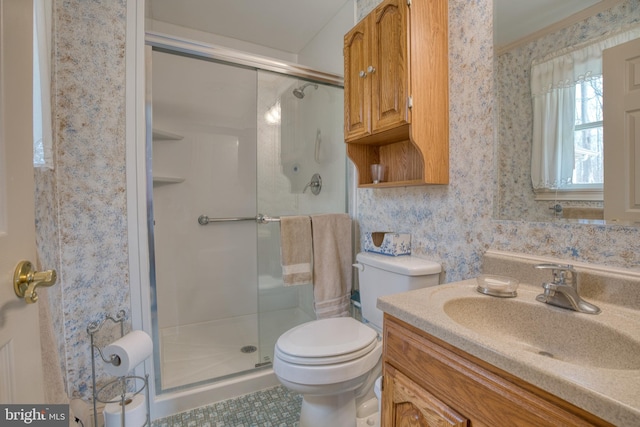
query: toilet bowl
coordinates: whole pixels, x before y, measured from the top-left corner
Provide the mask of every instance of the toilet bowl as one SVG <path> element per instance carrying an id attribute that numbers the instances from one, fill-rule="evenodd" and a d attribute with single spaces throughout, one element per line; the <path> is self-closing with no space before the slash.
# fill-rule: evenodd
<path id="1" fill-rule="evenodd" d="M 294 327 L 280 336 L 275 345 L 273 367 L 275 375 L 284 386 L 301 394 L 303 398 L 299 427 L 356 427 L 357 405 L 374 397 L 374 383 L 381 374 L 382 341 L 380 332 L 382 327 L 382 313 L 375 306 L 375 301 L 380 296 L 437 284 L 441 266 L 433 262 L 408 256 L 402 257 L 390 257 L 372 254 L 358 254 L 357 258 L 360 277 L 360 292 L 363 297 L 363 322 L 347 317 L 316 320 Z"/>
<path id="2" fill-rule="evenodd" d="M 273 369 L 280 382 L 286 387 L 303 395 L 300 423 L 300 427 L 333 426 L 355 426 L 356 414 L 356 399 L 365 391 L 361 391 L 362 387 L 375 373 L 380 371 L 382 348 L 381 342 L 375 330 L 352 318 L 345 317 L 317 320 L 300 325 L 284 333 L 278 340 L 275 347 Z"/>

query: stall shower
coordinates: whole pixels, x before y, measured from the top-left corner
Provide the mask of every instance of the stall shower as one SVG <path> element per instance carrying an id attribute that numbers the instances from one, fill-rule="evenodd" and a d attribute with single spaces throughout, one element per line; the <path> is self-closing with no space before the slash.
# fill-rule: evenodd
<path id="1" fill-rule="evenodd" d="M 281 276 L 278 218 L 285 215 L 347 211 L 346 162 L 342 127 L 343 90 L 339 86 L 237 64 L 212 60 L 163 49 L 154 49 L 148 57 L 149 101 L 147 124 L 149 132 L 147 170 L 149 182 L 148 190 L 150 265 L 156 394 L 270 368 L 275 341 L 281 333 L 296 325 L 314 318 L 311 284 L 285 288 Z"/>

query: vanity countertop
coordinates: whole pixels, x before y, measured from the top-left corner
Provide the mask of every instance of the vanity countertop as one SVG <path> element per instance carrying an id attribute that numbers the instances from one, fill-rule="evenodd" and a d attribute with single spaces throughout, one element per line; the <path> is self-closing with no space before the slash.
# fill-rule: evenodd
<path id="1" fill-rule="evenodd" d="M 476 292 L 477 283 L 475 279 L 462 281 L 378 298 L 378 308 L 391 315 L 415 327 L 577 406 L 615 425 L 624 426 L 640 425 L 640 358 L 636 352 L 636 343 L 640 344 L 640 311 L 593 300 L 603 311 L 597 315 L 583 314 L 537 302 L 534 298 L 541 292 L 541 287 L 524 283 L 519 285 L 517 298 L 497 298 Z M 498 330 L 484 331 L 484 323 L 477 313 L 468 313 L 476 319 L 470 327 L 462 311 L 456 322 L 449 312 L 455 300 L 464 302 L 465 310 L 474 311 L 474 304 L 486 306 L 488 302 L 497 308 L 501 304 L 522 304 L 527 310 L 510 310 L 514 319 L 502 319 L 514 323 L 527 320 L 527 325 L 536 325 L 541 315 L 547 319 L 560 319 L 556 328 L 574 328 L 567 334 L 580 334 L 581 342 L 589 342 L 590 352 L 596 360 L 602 349 L 597 348 L 606 340 L 599 340 L 596 335 L 612 331 L 632 343 L 631 347 L 622 347 L 623 356 L 618 357 L 620 366 L 612 366 L 608 360 L 596 361 L 581 358 L 581 354 L 576 354 L 576 360 L 572 360 L 572 354 L 565 355 L 565 359 L 549 357 L 533 350 L 531 346 Z M 554 330 L 544 330 L 543 334 L 554 334 Z M 607 334 L 610 344 L 612 334 Z M 536 319 L 524 319 L 536 315 Z"/>

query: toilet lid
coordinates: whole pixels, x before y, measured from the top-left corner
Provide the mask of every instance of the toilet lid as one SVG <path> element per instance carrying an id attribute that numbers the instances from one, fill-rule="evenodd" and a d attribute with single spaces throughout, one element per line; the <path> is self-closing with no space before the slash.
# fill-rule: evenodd
<path id="1" fill-rule="evenodd" d="M 377 332 L 350 317 L 342 317 L 317 320 L 302 324 L 284 333 L 278 340 L 276 346 L 280 351 L 296 358 L 313 358 L 319 362 L 317 358 L 331 358 L 352 353 L 362 353 L 359 351 L 375 346 L 377 339 Z"/>

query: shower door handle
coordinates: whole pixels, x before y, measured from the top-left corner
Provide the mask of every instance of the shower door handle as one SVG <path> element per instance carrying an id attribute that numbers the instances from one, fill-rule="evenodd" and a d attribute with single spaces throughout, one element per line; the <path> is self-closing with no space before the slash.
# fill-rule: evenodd
<path id="1" fill-rule="evenodd" d="M 254 217 L 243 217 L 221 218 L 211 218 L 208 216 L 203 214 L 198 217 L 198 223 L 201 225 L 207 225 L 210 223 L 231 222 L 246 221 L 255 221 L 259 224 L 263 224 L 273 222 L 278 222 L 281 220 L 277 217 L 272 217 L 259 213 Z"/>
<path id="2" fill-rule="evenodd" d="M 206 225 L 210 223 L 217 222 L 228 222 L 249 221 L 256 221 L 257 217 L 244 217 L 222 218 L 211 218 L 206 215 L 200 215 L 198 218 L 198 223 L 201 225 Z"/>

